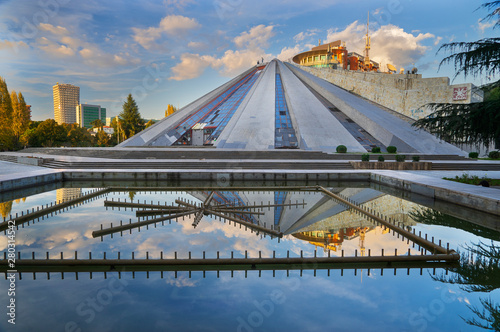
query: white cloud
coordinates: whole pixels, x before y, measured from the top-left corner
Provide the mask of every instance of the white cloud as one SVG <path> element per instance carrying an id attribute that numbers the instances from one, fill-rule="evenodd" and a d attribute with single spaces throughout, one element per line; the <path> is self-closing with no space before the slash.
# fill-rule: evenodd
<path id="1" fill-rule="evenodd" d="M 16 41 L 4 40 L 0 40 L 0 50 L 5 49 L 11 49 L 16 50 L 19 48 L 28 48 L 28 45 L 23 41 Z"/>
<path id="2" fill-rule="evenodd" d="M 40 30 L 44 31 L 48 31 L 54 34 L 59 35 L 65 35 L 69 33 L 67 29 L 65 27 L 59 26 L 54 26 L 50 24 L 46 23 L 40 23 L 39 26 Z"/>
<path id="3" fill-rule="evenodd" d="M 241 49 L 245 48 L 246 49 L 265 48 L 269 46 L 268 42 L 270 38 L 274 36 L 273 27 L 272 25 L 269 26 L 259 25 L 254 27 L 253 27 L 247 32 L 242 32 L 239 36 L 235 37 L 233 41 L 237 47 Z"/>
<path id="4" fill-rule="evenodd" d="M 42 38 L 37 39 L 38 48 L 42 50 L 48 54 L 53 56 L 56 57 L 71 57 L 75 55 L 75 52 L 70 48 L 65 45 L 61 44 L 59 44 L 45 37 L 40 37 Z"/>
<path id="5" fill-rule="evenodd" d="M 71 59 L 76 61 L 81 60 L 84 64 L 99 67 L 107 67 L 119 65 L 136 64 L 138 60 L 131 57 L 127 54 L 114 54 L 108 53 L 101 49 L 98 45 L 90 43 L 79 38 L 71 36 L 71 32 L 67 28 L 59 26 L 54 26 L 50 24 L 41 23 L 39 26 L 40 30 L 48 32 L 46 36 L 41 37 L 36 40 L 36 47 L 40 49 L 50 56 L 57 58 Z"/>
<path id="6" fill-rule="evenodd" d="M 410 33 L 404 31 L 404 29 L 394 25 L 389 24 L 381 26 L 374 31 L 370 31 L 371 41 L 371 46 L 370 55 L 371 59 L 380 63 L 383 71 L 386 64 L 390 63 L 397 67 L 405 67 L 417 62 L 422 57 L 429 48 L 421 43 L 428 38 L 438 43 L 441 39 L 430 33 L 420 33 L 416 36 Z M 366 32 L 366 26 L 355 21 L 341 31 L 335 30 L 328 30 L 327 42 L 338 40 L 346 41 L 347 50 L 363 54 L 365 43 L 364 36 Z"/>
<path id="7" fill-rule="evenodd" d="M 479 19 L 475 28 L 476 29 L 482 34 L 484 33 L 486 29 L 488 29 L 492 27 L 497 23 L 494 21 L 484 22 L 483 24 L 483 19 Z"/>
<path id="8" fill-rule="evenodd" d="M 302 52 L 303 50 L 303 48 L 297 44 L 293 48 L 285 47 L 281 50 L 280 54 L 279 54 L 276 56 L 279 60 L 284 61 L 286 61 L 290 59 L 297 54 Z"/>
<path id="9" fill-rule="evenodd" d="M 192 3 L 196 3 L 195 2 L 194 0 L 166 0 L 164 4 L 168 7 L 174 7 L 179 10 L 180 10 Z"/>
<path id="10" fill-rule="evenodd" d="M 270 54 L 266 54 L 263 48 L 268 47 L 269 39 L 274 35 L 273 26 L 258 25 L 234 38 L 233 41 L 238 50 L 226 50 L 223 55 L 219 57 L 208 55 L 203 55 L 186 53 L 181 56 L 181 62 L 176 65 L 172 68 L 173 75 L 169 78 L 172 80 L 183 80 L 196 78 L 202 74 L 207 67 L 211 67 L 219 70 L 222 75 L 232 77 L 253 66 L 263 58 L 268 60 L 273 56 Z"/>
<path id="11" fill-rule="evenodd" d="M 173 74 L 169 79 L 178 81 L 183 80 L 192 79 L 200 76 L 209 65 L 209 63 L 203 59 L 203 57 L 198 54 L 191 54 L 187 53 L 182 55 L 181 56 L 181 62 L 176 65 L 171 69 Z"/>
<path id="12" fill-rule="evenodd" d="M 136 42 L 146 49 L 151 49 L 157 47 L 156 43 L 164 34 L 173 35 L 181 35 L 187 31 L 200 27 L 200 24 L 194 19 L 179 15 L 168 15 L 162 19 L 157 27 L 151 27 L 144 29 L 133 27 L 132 29 L 134 33 L 133 38 Z"/>
<path id="13" fill-rule="evenodd" d="M 207 44 L 206 44 L 202 42 L 196 42 L 192 41 L 188 43 L 188 47 L 192 49 L 198 50 L 203 49 L 207 47 Z"/>
<path id="14" fill-rule="evenodd" d="M 211 65 L 215 68 L 219 68 L 222 75 L 231 77 L 241 73 L 244 70 L 248 69 L 253 66 L 264 57 L 265 59 L 269 59 L 271 56 L 270 54 L 266 54 L 261 48 L 255 48 L 257 49 L 235 50 L 237 51 L 230 50 L 226 51 L 222 57 L 218 59 L 214 58 L 210 58 Z"/>
<path id="15" fill-rule="evenodd" d="M 297 43 L 313 36 L 316 35 L 319 30 L 317 29 L 310 29 L 305 32 L 301 32 L 293 37 L 294 41 L 297 42 Z"/>

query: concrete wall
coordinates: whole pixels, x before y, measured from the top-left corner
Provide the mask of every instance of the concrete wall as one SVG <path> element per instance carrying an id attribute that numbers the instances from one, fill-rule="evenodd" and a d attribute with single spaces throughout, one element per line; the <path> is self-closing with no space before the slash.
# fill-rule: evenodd
<path id="1" fill-rule="evenodd" d="M 347 90 L 411 118 L 418 119 L 427 116 L 431 112 L 426 108 L 421 108 L 424 104 L 433 103 L 468 103 L 482 101 L 483 97 L 482 91 L 470 83 L 451 85 L 448 77 L 426 78 L 422 78 L 420 74 L 391 74 L 368 72 L 352 71 L 340 69 L 320 68 L 314 68 L 292 64 L 316 76 Z M 454 101 L 453 96 L 454 88 L 467 88 L 467 95 L 466 100 Z"/>

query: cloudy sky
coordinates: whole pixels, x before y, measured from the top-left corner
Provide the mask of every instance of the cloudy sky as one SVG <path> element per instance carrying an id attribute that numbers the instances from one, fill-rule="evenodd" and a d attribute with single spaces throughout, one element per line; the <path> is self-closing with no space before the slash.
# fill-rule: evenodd
<path id="1" fill-rule="evenodd" d="M 482 1 L 447 0 L 324 0 L 320 1 L 286 0 L 279 1 L 247 0 L 146 0 L 142 1 L 116 0 L 103 1 L 49 0 L 0 0 L 0 76 L 6 79 L 10 90 L 21 91 L 32 108 L 33 120 L 53 118 L 52 86 L 57 82 L 77 85 L 81 87 L 80 99 L 82 103 L 99 104 L 108 109 L 108 116 L 118 115 L 127 94 L 132 93 L 144 118 L 162 118 L 168 103 L 181 107 L 210 91 L 253 65 L 263 57 L 266 61 L 276 58 L 284 60 L 317 44 L 320 38 L 324 43 L 340 39 L 346 42 L 349 51 L 362 52 L 368 10 L 370 13 L 370 28 L 372 39 L 371 57 L 384 66 L 389 62 L 399 68 L 411 69 L 413 62 L 425 77 L 454 76 L 453 68 L 445 65 L 438 73 L 438 65 L 445 53 L 436 53 L 441 44 L 453 41 L 470 41 L 496 35 L 491 23 L 479 21 L 487 14 L 483 9 L 475 11 Z M 454 83 L 471 81 L 477 84 L 486 83 L 487 78 L 468 78 L 458 77 Z"/>

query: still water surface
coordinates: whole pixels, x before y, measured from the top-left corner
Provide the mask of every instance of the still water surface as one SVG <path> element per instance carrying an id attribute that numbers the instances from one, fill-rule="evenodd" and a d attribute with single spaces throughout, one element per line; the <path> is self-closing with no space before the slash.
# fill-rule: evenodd
<path id="1" fill-rule="evenodd" d="M 500 305 L 498 257 L 484 259 L 494 267 L 478 266 L 483 277 L 474 279 L 466 267 L 486 256 L 471 255 L 466 247 L 482 242 L 490 253 L 499 245 L 500 233 L 476 223 L 491 225 L 495 217 L 481 216 L 487 221 L 471 220 L 471 212 L 448 206 L 444 207 L 419 199 L 362 185 L 342 186 L 328 185 L 330 191 L 399 223 L 401 227 L 461 253 L 463 260 L 449 269 L 422 267 L 381 269 L 362 264 L 331 266 L 330 271 L 307 264 L 289 269 L 217 271 L 213 269 L 175 272 L 160 268 L 132 272 L 119 269 L 105 274 L 84 266 L 77 272 L 47 272 L 41 267 L 36 274 L 25 272 L 16 275 L 15 296 L 8 295 L 10 280 L 0 280 L 0 302 L 4 310 L 0 324 L 0 330 L 17 331 L 370 331 L 467 331 L 482 330 L 466 323 L 461 317 L 487 323 L 476 316 L 471 308 L 483 310 L 485 299 Z M 193 258 L 255 258 L 371 256 L 422 255 L 419 244 L 407 239 L 313 189 L 291 190 L 284 187 L 265 190 L 198 190 L 114 189 L 66 208 L 18 225 L 15 235 L 15 251 L 22 259 L 69 258 L 87 259 L 90 252 L 92 259 L 126 259 Z M 96 188 L 61 188 L 1 203 L 2 213 L 6 219 L 78 197 L 83 198 Z M 157 205 L 169 206 L 170 213 L 186 212 L 185 216 L 100 237 L 95 232 L 122 224 L 157 218 L 167 210 L 147 217 L 137 217 L 137 210 L 158 210 Z M 196 209 L 204 202 L 228 218 L 221 218 L 205 213 L 196 221 Z M 458 276 L 487 289 L 444 282 Z M 7 306 L 15 298 L 15 326 L 8 322 Z M 140 208 L 112 207 L 115 201 L 147 204 Z M 274 233 L 245 227 L 245 222 L 284 233 L 281 239 Z M 8 236 L 2 232 L 0 243 L 3 252 L 8 252 Z"/>

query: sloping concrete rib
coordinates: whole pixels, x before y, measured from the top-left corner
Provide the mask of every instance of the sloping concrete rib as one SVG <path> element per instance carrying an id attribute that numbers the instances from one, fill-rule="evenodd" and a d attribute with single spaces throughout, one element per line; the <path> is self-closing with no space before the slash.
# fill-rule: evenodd
<path id="1" fill-rule="evenodd" d="M 289 111 L 293 114 L 299 128 L 299 145 L 301 149 L 308 150 L 319 150 L 331 152 L 335 151 L 337 146 L 341 144 L 346 146 L 349 152 L 366 152 L 362 145 L 354 138 L 330 112 L 309 90 L 283 63 L 278 62 L 287 99 Z"/>
<path id="2" fill-rule="evenodd" d="M 406 122 L 386 112 L 380 108 L 355 95 L 313 75 L 308 73 L 293 65 L 287 64 L 291 71 L 303 80 L 350 118 L 357 123 L 374 137 L 386 146 L 393 145 L 398 148 L 398 152 L 411 153 L 450 154 L 466 155 L 466 153 L 458 148 L 439 139 L 425 131 L 416 129 L 412 127 Z"/>
<path id="3" fill-rule="evenodd" d="M 276 63 L 273 61 L 268 64 L 231 119 L 215 144 L 217 148 L 226 148 L 256 150 L 261 150 L 274 149 L 275 131 L 274 123 L 275 83 Z"/>
<path id="4" fill-rule="evenodd" d="M 170 146 L 179 138 L 167 135 L 168 131 L 178 123 L 196 112 L 206 104 L 229 88 L 256 68 L 253 67 L 226 83 L 208 93 L 179 110 L 173 114 L 163 119 L 157 123 L 126 140 L 118 145 L 118 147 L 137 146 Z"/>
<path id="5" fill-rule="evenodd" d="M 348 208 L 323 196 L 321 200 L 318 201 L 318 205 L 313 209 L 310 209 L 287 230 L 281 229 L 284 234 L 291 234 L 297 232 L 301 229 L 327 218 L 335 216 L 349 209 Z M 384 194 L 369 188 L 347 188 L 342 191 L 342 195 L 351 199 L 360 204 L 365 203 L 384 195 Z"/>

